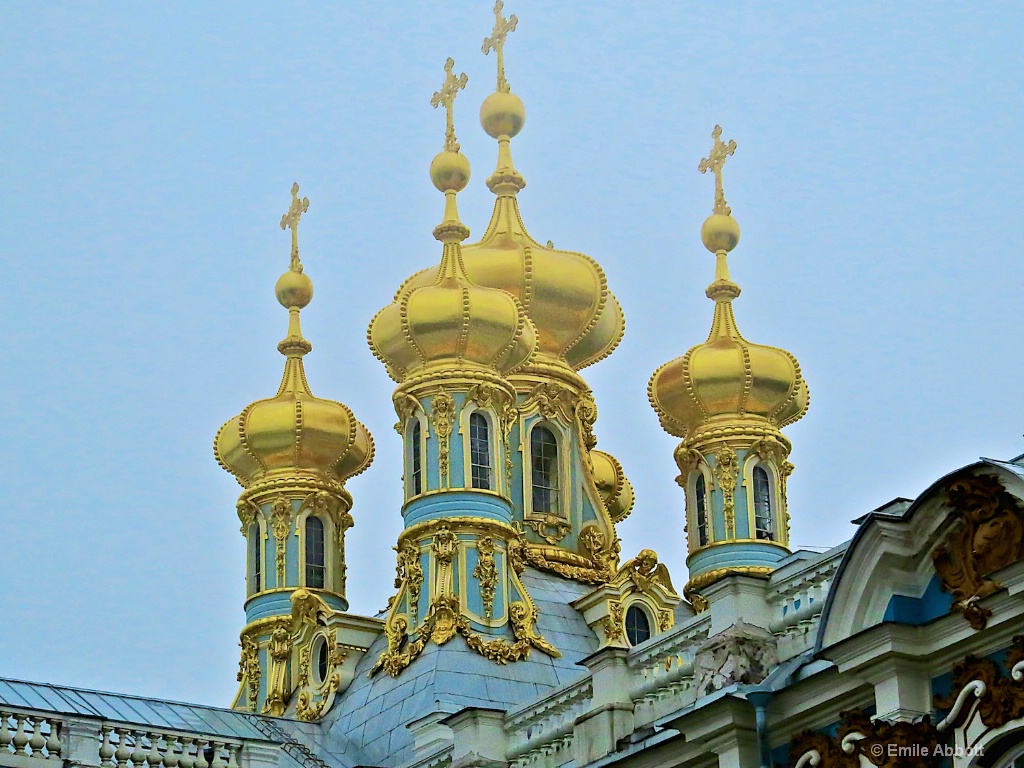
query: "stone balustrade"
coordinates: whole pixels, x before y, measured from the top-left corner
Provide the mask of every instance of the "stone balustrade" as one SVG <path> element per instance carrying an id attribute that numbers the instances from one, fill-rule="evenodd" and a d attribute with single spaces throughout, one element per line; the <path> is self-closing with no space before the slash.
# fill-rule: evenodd
<path id="1" fill-rule="evenodd" d="M 827 553 L 820 559 L 809 562 L 806 566 L 792 573 L 787 573 L 777 580 L 773 578 L 767 593 L 771 614 L 768 630 L 777 637 L 779 661 L 797 656 L 813 647 L 822 610 L 833 579 L 845 550 L 838 548 Z"/>
<path id="2" fill-rule="evenodd" d="M 0 768 L 42 768 L 43 761 L 58 761 L 79 766 L 94 766 L 98 768 L 251 768 L 262 760 L 246 760 L 243 740 L 143 726 L 113 723 L 97 719 L 4 707 L 0 712 Z"/>
<path id="3" fill-rule="evenodd" d="M 507 715 L 504 726 L 507 739 L 506 756 L 512 768 L 555 768 L 572 760 L 573 725 L 577 717 L 587 709 L 592 692 L 589 678 L 556 691 L 542 699 Z"/>
<path id="4" fill-rule="evenodd" d="M 634 672 L 632 676 L 633 682 L 629 695 L 635 706 L 636 727 L 642 727 L 650 724 L 660 717 L 692 702 L 696 698 L 692 686 L 694 674 L 694 657 L 697 647 L 707 638 L 711 624 L 710 616 L 702 614 L 678 625 L 666 634 L 659 635 L 630 650 L 628 664 Z"/>

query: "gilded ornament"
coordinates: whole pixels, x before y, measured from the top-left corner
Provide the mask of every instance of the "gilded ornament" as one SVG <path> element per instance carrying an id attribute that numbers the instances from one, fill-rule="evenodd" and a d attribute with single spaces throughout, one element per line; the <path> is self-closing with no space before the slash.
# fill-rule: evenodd
<path id="1" fill-rule="evenodd" d="M 276 543 L 276 560 L 277 586 L 282 588 L 285 584 L 286 564 L 286 546 L 287 538 L 290 532 L 293 516 L 293 509 L 290 499 L 279 497 L 272 502 L 271 527 Z"/>
<path id="2" fill-rule="evenodd" d="M 403 435 L 407 423 L 417 411 L 422 411 L 422 406 L 417 398 L 403 391 L 399 390 L 393 396 L 393 402 L 396 413 L 399 419 L 394 426 L 395 430 L 401 435 Z"/>
<path id="3" fill-rule="evenodd" d="M 954 527 L 932 553 L 933 562 L 943 590 L 954 595 L 951 610 L 961 612 L 974 629 L 983 629 L 992 611 L 978 602 L 1002 587 L 988 575 L 1024 557 L 1024 514 L 1015 497 L 1006 491 L 1000 479 L 991 475 L 961 477 L 951 482 L 946 490 L 949 505 L 953 509 Z"/>
<path id="4" fill-rule="evenodd" d="M 617 577 L 629 577 L 641 592 L 653 598 L 657 597 L 652 585 L 657 584 L 670 593 L 676 594 L 667 568 L 663 563 L 659 563 L 657 553 L 650 549 L 643 549 L 638 553 L 637 557 L 624 564 L 619 570 Z"/>
<path id="5" fill-rule="evenodd" d="M 439 462 L 439 471 L 441 486 L 447 488 L 449 485 L 449 460 L 450 438 L 455 418 L 456 403 L 453 397 L 440 387 L 431 402 L 431 418 L 438 440 Z"/>
<path id="6" fill-rule="evenodd" d="M 400 589 L 404 584 L 408 592 L 410 617 L 414 626 L 418 620 L 418 608 L 420 595 L 424 574 L 420 560 L 419 546 L 408 540 L 400 547 L 394 548 L 398 554 L 396 570 L 397 570 L 394 586 Z"/>
<path id="7" fill-rule="evenodd" d="M 624 616 L 625 610 L 622 604 L 617 601 L 610 601 L 609 606 L 610 614 L 603 619 L 603 628 L 606 639 L 611 642 L 624 640 Z"/>
<path id="8" fill-rule="evenodd" d="M 593 428 L 598 416 L 596 404 L 591 394 L 587 393 L 578 400 L 575 406 L 575 414 L 581 430 L 581 435 L 584 445 L 588 451 L 596 447 L 597 441 Z"/>
<path id="9" fill-rule="evenodd" d="M 477 540 L 478 561 L 472 574 L 479 582 L 485 618 L 489 620 L 493 618 L 493 608 L 497 585 L 497 569 L 495 559 L 495 543 L 492 536 L 484 536 Z"/>
<path id="10" fill-rule="evenodd" d="M 287 682 L 287 667 L 292 645 L 290 632 L 284 626 L 278 626 L 272 633 L 269 647 L 270 667 L 267 698 L 264 704 L 263 713 L 278 717 L 284 714 L 288 697 L 290 693 L 286 688 Z"/>
<path id="11" fill-rule="evenodd" d="M 241 523 L 240 530 L 243 536 L 247 536 L 249 529 L 261 513 L 260 509 L 248 499 L 242 496 L 236 504 L 236 511 Z"/>
<path id="12" fill-rule="evenodd" d="M 1012 645 L 1006 656 L 1005 669 L 991 659 L 967 655 L 964 660 L 954 665 L 952 673 L 953 677 L 951 692 L 948 697 L 934 697 L 934 704 L 939 710 L 952 710 L 965 688 L 980 681 L 984 686 L 978 697 L 977 712 L 985 726 L 992 729 L 1001 727 L 1014 720 L 1024 717 L 1024 642 L 1024 635 L 1017 635 L 1012 640 Z M 975 712 L 973 708 L 965 707 L 956 713 L 951 713 L 952 719 L 939 726 L 958 727 L 965 724 L 968 714 Z"/>
<path id="13" fill-rule="evenodd" d="M 840 713 L 841 723 L 835 737 L 812 731 L 804 731 L 793 738 L 790 749 L 790 766 L 796 766 L 808 753 L 815 752 L 817 757 L 809 763 L 819 768 L 859 768 L 866 763 L 880 768 L 933 768 L 936 764 L 936 747 L 940 742 L 940 734 L 927 715 L 917 722 L 891 722 L 881 719 L 874 719 L 862 710 L 851 710 Z"/>
<path id="14" fill-rule="evenodd" d="M 578 396 L 570 389 L 556 382 L 544 382 L 535 386 L 521 406 L 521 410 L 528 411 L 535 408 L 544 419 L 551 420 L 559 416 L 565 424 L 572 424 L 575 419 Z"/>
<path id="15" fill-rule="evenodd" d="M 455 76 L 453 72 L 454 60 L 449 56 L 444 66 L 446 77 L 441 89 L 433 94 L 430 103 L 432 107 L 444 106 L 446 111 L 446 119 L 445 150 L 451 152 L 459 152 L 460 146 L 456 139 L 453 118 L 453 104 L 458 91 L 464 89 L 469 79 L 465 73 Z"/>
<path id="16" fill-rule="evenodd" d="M 243 635 L 239 644 L 242 650 L 239 664 L 238 681 L 243 682 L 247 687 L 248 706 L 251 712 L 257 711 L 259 688 L 260 681 L 262 674 L 259 657 L 259 646 L 256 637 L 249 635 Z"/>
<path id="17" fill-rule="evenodd" d="M 674 614 L 670 611 L 667 610 L 659 612 L 658 627 L 660 632 L 665 632 L 672 628 L 674 624 Z"/>
<path id="18" fill-rule="evenodd" d="M 714 473 L 723 496 L 723 506 L 726 530 L 726 537 L 731 538 L 736 538 L 735 521 L 735 492 L 739 470 L 737 453 L 730 447 L 726 445 L 715 454 L 716 462 Z"/>
<path id="19" fill-rule="evenodd" d="M 309 207 L 309 198 L 298 198 L 299 187 L 298 183 L 294 183 L 291 189 L 292 201 L 288 211 L 283 215 L 279 225 L 282 230 L 290 227 L 292 240 L 291 263 L 291 271 L 302 272 L 302 266 L 299 262 L 297 233 L 298 225 L 303 214 L 307 212 Z"/>
<path id="20" fill-rule="evenodd" d="M 514 466 L 510 446 L 510 435 L 512 429 L 519 417 L 519 410 L 510 402 L 501 410 L 501 428 L 503 444 L 504 460 L 506 484 L 505 483 L 506 493 L 511 493 L 512 479 Z"/>
<path id="21" fill-rule="evenodd" d="M 534 530 L 539 536 L 547 541 L 551 544 L 556 544 L 564 539 L 571 530 L 571 524 L 559 517 L 550 513 L 542 516 L 532 516 L 526 520 L 526 524 Z"/>

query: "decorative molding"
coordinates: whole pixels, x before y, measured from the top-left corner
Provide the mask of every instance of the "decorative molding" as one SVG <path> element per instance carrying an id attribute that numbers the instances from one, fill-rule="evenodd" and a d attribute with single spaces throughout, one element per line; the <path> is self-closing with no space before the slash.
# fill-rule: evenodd
<path id="1" fill-rule="evenodd" d="M 411 541 L 407 541 L 399 547 L 394 548 L 397 553 L 396 578 L 394 584 L 395 588 L 401 589 L 404 584 L 408 594 L 408 608 L 414 628 L 418 622 L 418 606 L 424 574 L 420 559 L 420 551 L 418 545 Z"/>
<path id="2" fill-rule="evenodd" d="M 552 420 L 559 416 L 565 425 L 572 425 L 576 419 L 576 408 L 580 397 L 571 389 L 556 382 L 544 382 L 535 386 L 521 406 L 521 411 L 529 411 L 535 408 L 544 419 Z"/>
<path id="3" fill-rule="evenodd" d="M 422 406 L 419 400 L 409 393 L 402 391 L 397 391 L 393 397 L 393 402 L 395 410 L 399 420 L 395 423 L 394 428 L 400 435 L 404 435 L 405 426 L 409 419 L 418 411 L 422 411 Z"/>
<path id="4" fill-rule="evenodd" d="M 961 477 L 948 483 L 946 494 L 956 522 L 953 528 L 941 543 L 933 550 L 932 559 L 943 589 L 953 595 L 952 611 L 960 611 L 975 630 L 983 629 L 992 614 L 991 610 L 980 606 L 979 601 L 1000 589 L 1001 585 L 987 575 L 1024 557 L 1024 514 L 1017 499 L 1006 490 L 999 478 L 991 475 Z"/>
<path id="5" fill-rule="evenodd" d="M 575 406 L 575 415 L 580 427 L 580 433 L 582 441 L 587 451 L 591 450 L 597 446 L 597 440 L 593 428 L 598 416 L 596 402 L 590 393 L 586 393 L 580 397 Z"/>
<path id="6" fill-rule="evenodd" d="M 568 535 L 572 528 L 571 524 L 567 521 L 555 515 L 549 513 L 541 517 L 529 517 L 525 522 L 531 528 L 542 538 L 550 544 L 554 545 L 561 541 Z"/>
<path id="7" fill-rule="evenodd" d="M 257 711 L 259 688 L 262 672 L 259 657 L 259 645 L 256 637 L 244 634 L 239 643 L 241 650 L 241 655 L 237 680 L 247 687 L 248 708 L 253 712 Z"/>
<path id="8" fill-rule="evenodd" d="M 610 614 L 603 618 L 603 628 L 605 636 L 608 641 L 620 641 L 624 639 L 624 620 L 625 610 L 622 604 L 618 600 L 609 601 Z"/>
<path id="9" fill-rule="evenodd" d="M 497 569 L 495 561 L 495 543 L 493 537 L 488 535 L 478 539 L 476 545 L 478 560 L 473 572 L 473 576 L 478 579 L 484 610 L 484 617 L 489 620 L 493 618 L 493 607 L 497 584 Z"/>
<path id="10" fill-rule="evenodd" d="M 281 587 L 285 585 L 286 579 L 286 546 L 287 538 L 290 532 L 293 518 L 293 510 L 291 501 L 283 496 L 279 496 L 272 501 L 271 527 L 276 543 L 276 586 Z"/>
<path id="11" fill-rule="evenodd" d="M 737 453 L 730 446 L 725 446 L 715 454 L 716 462 L 714 473 L 720 489 L 723 495 L 723 507 L 725 522 L 725 534 L 727 538 L 735 538 L 736 534 L 735 523 L 735 492 L 739 470 Z"/>
<path id="12" fill-rule="evenodd" d="M 270 663 L 267 697 L 263 707 L 262 713 L 277 717 L 284 715 L 290 693 L 287 689 L 287 682 L 288 662 L 291 654 L 292 644 L 291 634 L 286 625 L 280 625 L 272 631 L 268 652 Z"/>
<path id="13" fill-rule="evenodd" d="M 450 438 L 456 414 L 456 404 L 454 398 L 441 387 L 431 400 L 431 421 L 438 439 L 439 460 L 439 483 L 442 488 L 450 487 L 450 464 L 449 460 Z"/>

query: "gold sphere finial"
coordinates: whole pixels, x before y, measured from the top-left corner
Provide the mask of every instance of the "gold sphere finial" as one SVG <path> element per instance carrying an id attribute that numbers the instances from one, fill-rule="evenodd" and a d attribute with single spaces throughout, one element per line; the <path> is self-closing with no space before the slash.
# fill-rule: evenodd
<path id="1" fill-rule="evenodd" d="M 738 244 L 740 233 L 739 225 L 731 215 L 731 210 L 725 199 L 722 178 L 722 171 L 727 158 L 733 155 L 737 146 L 735 141 L 731 140 L 726 143 L 721 140 L 722 128 L 717 124 L 712 131 L 713 145 L 709 156 L 701 160 L 697 169 L 703 174 L 711 170 L 715 177 L 715 195 L 713 213 L 703 223 L 701 231 L 702 240 L 706 248 L 713 253 L 721 251 L 729 252 Z"/>
<path id="2" fill-rule="evenodd" d="M 298 226 L 303 214 L 307 212 L 309 207 L 309 198 L 299 198 L 299 183 L 293 183 L 291 190 L 292 201 L 288 211 L 281 217 L 280 226 L 282 230 L 290 227 L 292 243 L 290 269 L 279 278 L 275 287 L 275 294 L 280 304 L 287 309 L 295 308 L 302 309 L 310 303 L 313 295 L 313 284 L 309 277 L 304 274 L 298 251 Z"/>
<path id="3" fill-rule="evenodd" d="M 512 93 L 505 75 L 504 54 L 504 47 L 508 34 L 516 29 L 518 20 L 514 13 L 506 19 L 502 14 L 504 3 L 499 0 L 494 5 L 495 24 L 490 36 L 483 40 L 482 51 L 486 55 L 495 50 L 497 60 L 497 79 L 496 90 L 485 99 L 480 110 L 480 121 L 483 128 L 488 135 L 495 139 L 505 136 L 512 138 L 520 132 L 525 122 L 525 108 L 520 98 Z"/>

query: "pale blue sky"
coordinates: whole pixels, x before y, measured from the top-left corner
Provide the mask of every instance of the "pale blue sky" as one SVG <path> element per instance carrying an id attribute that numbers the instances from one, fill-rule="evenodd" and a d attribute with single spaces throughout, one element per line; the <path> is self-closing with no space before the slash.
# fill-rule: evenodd
<path id="1" fill-rule="evenodd" d="M 482 234 L 493 201 L 483 182 L 495 164 L 496 148 L 476 122 L 479 103 L 494 87 L 494 59 L 479 52 L 493 22 L 490 1 L 399 3 L 4 3 L 0 10 L 0 232 L 7 297 L 0 310 L 6 340 L 0 395 L 5 403 L 0 461 L 0 675 L 226 705 L 233 694 L 243 596 L 244 549 L 233 507 L 239 488 L 214 462 L 210 445 L 219 426 L 253 399 L 274 394 L 283 362 L 275 347 L 287 325 L 272 288 L 288 261 L 288 236 L 277 228 L 295 180 L 312 202 L 301 229 L 301 251 L 317 293 L 302 322 L 314 349 L 306 365 L 314 393 L 348 403 L 376 437 L 379 453 L 370 471 L 348 484 L 356 500 L 348 547 L 352 610 L 373 614 L 391 595 L 394 543 L 400 528 L 400 450 L 385 372 L 365 346 L 366 325 L 405 277 L 441 256 L 430 230 L 441 219 L 442 197 L 430 186 L 426 167 L 443 142 L 443 116 L 428 106 L 448 54 L 471 79 L 456 105 L 457 133 L 475 174 L 459 205 L 474 235 Z M 750 340 L 785 347 L 799 358 L 812 393 L 810 412 L 787 432 L 795 444 L 790 494 L 794 543 L 828 547 L 853 534 L 848 521 L 898 495 L 915 496 L 939 476 L 982 455 L 1007 458 L 1023 452 L 1021 328 L 1024 97 L 1020 3 L 599 3 L 508 0 L 521 22 L 507 46 L 508 78 L 529 112 L 512 152 L 529 185 L 519 198 L 532 235 L 598 258 L 627 314 L 627 336 L 613 357 L 584 372 L 597 397 L 599 445 L 619 457 L 636 488 L 637 508 L 620 528 L 625 556 L 652 545 L 685 583 L 682 501 L 671 456 L 676 441 L 661 431 L 645 396 L 651 371 L 706 337 L 713 307 L 702 292 L 713 275 L 713 258 L 700 244 L 698 227 L 711 208 L 713 184 L 695 171 L 716 121 L 740 147 L 726 168 L 726 192 L 744 237 L 729 261 L 744 294 L 735 302 L 739 326 Z"/>

